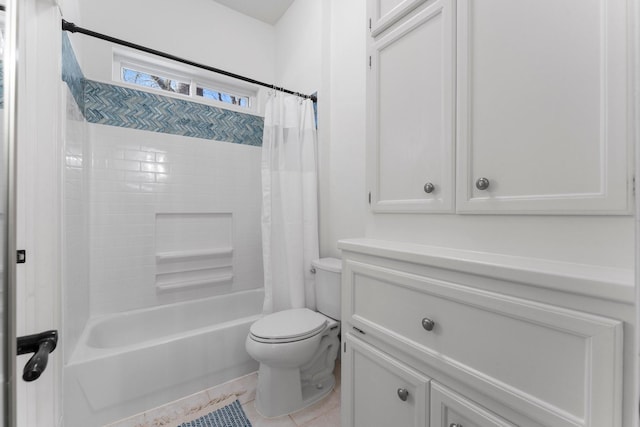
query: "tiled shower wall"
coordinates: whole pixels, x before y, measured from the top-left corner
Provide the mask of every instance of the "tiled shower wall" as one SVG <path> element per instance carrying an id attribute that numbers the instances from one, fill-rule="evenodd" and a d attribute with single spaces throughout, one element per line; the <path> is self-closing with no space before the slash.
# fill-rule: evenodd
<path id="1" fill-rule="evenodd" d="M 72 349 L 88 317 L 249 289 L 262 287 L 262 264 L 260 222 L 261 187 L 260 172 L 262 118 L 128 88 L 85 80 L 65 33 L 63 39 L 63 80 L 67 83 L 69 104 L 75 105 L 79 118 L 67 113 L 65 181 L 65 254 L 65 322 L 68 350 Z M 170 213 L 172 218 L 225 218 L 225 243 L 233 251 L 225 255 L 226 264 L 231 259 L 232 280 L 198 284 L 162 290 L 155 285 L 159 259 L 156 241 L 157 218 Z M 196 259 L 179 259 L 172 267 L 175 271 L 190 270 L 215 275 L 217 255 L 196 255 Z M 207 236 L 193 236 L 192 243 L 186 236 L 176 236 L 176 247 L 200 249 Z M 179 115 L 179 126 L 167 127 Z M 212 236 L 211 248 L 216 249 L 216 236 Z"/>
<path id="2" fill-rule="evenodd" d="M 91 315 L 115 312 L 254 288 L 262 287 L 262 263 L 260 221 L 261 187 L 260 172 L 261 148 L 257 147 L 109 126 L 89 124 L 92 151 L 90 240 L 91 244 Z M 171 292 L 159 292 L 156 288 L 157 256 L 156 247 L 156 217 L 162 214 L 173 214 L 177 217 L 207 214 L 230 214 L 233 267 L 234 277 L 230 283 L 198 286 Z M 176 242 L 176 247 L 189 247 L 190 242 Z M 217 236 L 211 236 L 211 248 L 215 247 Z"/>

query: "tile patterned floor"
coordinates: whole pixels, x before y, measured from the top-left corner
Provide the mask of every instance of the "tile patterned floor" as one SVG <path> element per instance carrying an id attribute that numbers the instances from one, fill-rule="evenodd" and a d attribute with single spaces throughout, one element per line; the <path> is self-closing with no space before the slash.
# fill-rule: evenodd
<path id="1" fill-rule="evenodd" d="M 200 392 L 163 406 L 109 425 L 104 427 L 175 427 L 179 425 L 184 417 L 201 410 L 232 395 L 237 395 L 244 411 L 254 427 L 340 427 L 340 364 L 337 362 L 335 371 L 336 375 L 336 387 L 329 395 L 321 401 L 303 410 L 289 415 L 276 418 L 264 418 L 257 413 L 254 403 L 257 380 L 257 373 L 253 373 L 207 390 Z"/>

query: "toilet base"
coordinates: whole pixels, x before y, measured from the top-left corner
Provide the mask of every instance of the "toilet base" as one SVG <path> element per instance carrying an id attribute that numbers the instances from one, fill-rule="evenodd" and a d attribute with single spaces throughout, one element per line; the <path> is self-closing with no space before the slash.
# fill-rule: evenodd
<path id="1" fill-rule="evenodd" d="M 331 377 L 326 378 L 318 384 L 309 384 L 302 387 L 303 406 L 299 410 L 304 409 L 316 403 L 321 400 L 325 397 L 329 395 L 334 388 L 336 381 L 334 375 L 329 376 Z"/>
<path id="2" fill-rule="evenodd" d="M 258 373 L 258 385 L 256 393 L 255 407 L 258 413 L 265 418 L 273 418 L 299 411 L 319 401 L 330 394 L 335 386 L 335 379 L 334 375 L 327 376 L 316 384 L 308 383 L 302 386 L 298 369 L 286 369 L 269 367 L 261 364 Z"/>

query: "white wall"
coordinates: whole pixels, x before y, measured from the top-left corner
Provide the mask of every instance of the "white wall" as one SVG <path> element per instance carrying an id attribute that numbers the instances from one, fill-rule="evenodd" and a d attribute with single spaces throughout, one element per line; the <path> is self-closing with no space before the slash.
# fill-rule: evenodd
<path id="1" fill-rule="evenodd" d="M 366 24 L 365 2 L 357 0 L 336 0 L 331 3 L 331 50 L 329 57 L 331 76 L 331 118 L 329 192 L 328 206 L 322 206 L 323 224 L 329 224 L 329 231 L 323 234 L 322 249 L 325 254 L 339 255 L 336 244 L 339 239 L 358 236 L 472 250 L 502 253 L 624 268 L 634 268 L 634 221 L 632 216 L 615 217 L 595 216 L 557 216 L 382 214 L 372 214 L 368 208 L 365 175 L 365 134 Z"/>
<path id="2" fill-rule="evenodd" d="M 321 252 L 323 256 L 340 256 L 336 244 L 339 239 L 364 236 L 366 220 L 368 215 L 367 198 L 364 179 L 365 175 L 365 74 L 366 34 L 364 20 L 366 2 L 355 0 L 333 0 L 329 14 L 329 27 L 326 31 L 329 47 L 324 53 L 324 67 L 328 67 L 330 129 L 328 138 L 330 147 L 327 159 L 322 170 L 326 172 L 323 178 L 323 185 L 326 189 L 321 210 L 321 222 L 323 226 L 321 237 Z"/>
<path id="3" fill-rule="evenodd" d="M 62 100 L 60 90 L 60 15 L 53 1 L 20 1 L 18 95 L 17 192 L 17 247 L 27 251 L 27 263 L 17 266 L 17 336 L 61 328 L 61 232 L 62 212 L 61 169 L 62 159 L 61 114 Z M 28 383 L 21 381 L 22 370 L 30 355 L 19 356 L 17 365 L 18 411 L 18 426 L 60 426 L 61 373 L 64 348 L 60 341 L 59 346 L 49 359 L 47 369 L 36 382 Z"/>
<path id="4" fill-rule="evenodd" d="M 74 22 L 79 26 L 207 65 L 268 82 L 274 81 L 275 69 L 275 32 L 272 26 L 238 13 L 211 0 L 191 0 L 187 2 L 177 2 L 169 0 L 109 0 L 85 0 L 80 3 L 81 22 Z M 80 38 L 82 60 L 81 64 L 86 77 L 96 80 L 110 81 L 112 72 L 112 44 L 77 34 L 71 36 L 75 43 Z"/>
<path id="5" fill-rule="evenodd" d="M 331 239 L 330 233 L 329 214 L 329 195 L 331 170 L 330 166 L 331 150 L 331 78 L 330 69 L 331 15 L 331 1 L 296 0 L 279 20 L 275 26 L 276 40 L 276 77 L 277 85 L 306 94 L 318 92 L 318 160 L 319 222 L 320 256 L 330 255 L 324 248 Z"/>
<path id="6" fill-rule="evenodd" d="M 305 94 L 311 94 L 321 89 L 322 75 L 322 55 L 323 11 L 326 7 L 327 2 L 315 0 L 295 0 L 275 26 L 275 40 L 276 52 L 275 59 L 276 85 Z"/>

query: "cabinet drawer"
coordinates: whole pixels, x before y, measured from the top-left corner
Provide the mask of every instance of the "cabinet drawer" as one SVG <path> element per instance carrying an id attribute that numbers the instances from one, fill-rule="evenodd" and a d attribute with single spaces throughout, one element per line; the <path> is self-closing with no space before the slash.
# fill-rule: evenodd
<path id="1" fill-rule="evenodd" d="M 411 368 L 347 333 L 346 338 L 347 349 L 343 363 L 343 372 L 347 372 L 342 381 L 343 394 L 345 398 L 342 403 L 343 425 L 357 427 L 386 426 L 427 427 L 428 421 L 429 379 Z"/>
<path id="2" fill-rule="evenodd" d="M 431 387 L 431 427 L 517 427 L 511 423 L 447 388 L 437 383 L 432 382 Z"/>
<path id="3" fill-rule="evenodd" d="M 347 260 L 344 269 L 343 319 L 366 334 L 391 344 L 425 362 L 482 390 L 492 397 L 524 410 L 544 425 L 611 425 L 611 407 L 616 407 L 620 384 L 622 329 L 620 322 L 565 309 L 506 296 L 383 267 Z M 603 423 L 594 422 L 599 416 Z"/>

